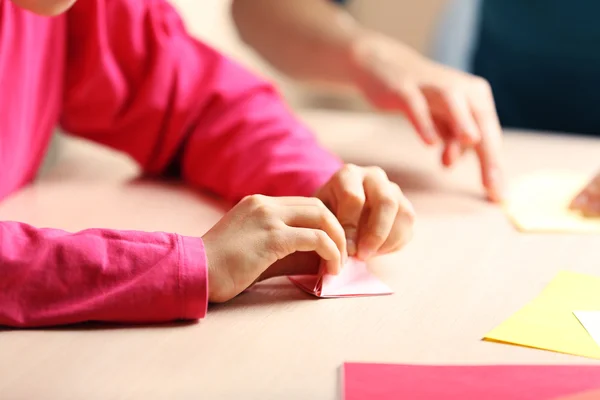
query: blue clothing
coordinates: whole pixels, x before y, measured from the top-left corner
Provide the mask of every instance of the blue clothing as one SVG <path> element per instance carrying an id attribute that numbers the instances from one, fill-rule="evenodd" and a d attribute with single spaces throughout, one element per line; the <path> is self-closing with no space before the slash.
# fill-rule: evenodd
<path id="1" fill-rule="evenodd" d="M 476 42 L 470 71 L 489 80 L 493 89 L 500 120 L 504 126 L 544 130 L 600 135 L 600 0 L 482 0 Z"/>

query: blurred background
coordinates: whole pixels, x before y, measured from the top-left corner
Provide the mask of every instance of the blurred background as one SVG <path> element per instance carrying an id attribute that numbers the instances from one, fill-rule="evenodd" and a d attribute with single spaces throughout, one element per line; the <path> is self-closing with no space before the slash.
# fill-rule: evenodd
<path id="1" fill-rule="evenodd" d="M 360 22 L 364 25 L 389 35 L 429 56 L 434 59 L 462 70 L 469 55 L 471 32 L 474 27 L 478 0 L 349 0 L 346 5 L 347 10 Z M 260 74 L 276 82 L 290 104 L 295 107 L 314 107 L 358 109 L 367 109 L 366 104 L 355 93 L 337 88 L 309 86 L 295 83 L 276 72 L 239 40 L 230 16 L 230 0 L 171 0 L 172 4 L 180 11 L 190 31 L 199 38 L 224 52 Z"/>
<path id="2" fill-rule="evenodd" d="M 348 0 L 345 6 L 351 15 L 363 25 L 388 35 L 414 48 L 431 58 L 459 69 L 465 69 L 472 44 L 470 39 L 475 26 L 479 0 Z M 276 83 L 284 97 L 293 108 L 312 108 L 363 111 L 371 110 L 359 94 L 350 89 L 302 84 L 285 77 L 270 66 L 239 39 L 231 15 L 231 0 L 170 0 L 170 3 L 178 9 L 185 21 L 188 30 L 195 36 L 223 52 L 257 73 Z M 61 132 L 57 132 L 48 152 L 45 162 L 40 171 L 43 175 L 59 156 L 63 137 Z"/>

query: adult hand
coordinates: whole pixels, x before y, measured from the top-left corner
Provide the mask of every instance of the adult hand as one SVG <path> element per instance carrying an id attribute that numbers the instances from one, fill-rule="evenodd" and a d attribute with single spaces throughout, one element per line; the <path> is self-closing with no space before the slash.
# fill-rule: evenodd
<path id="1" fill-rule="evenodd" d="M 451 166 L 467 149 L 474 148 L 480 161 L 482 182 L 489 199 L 493 201 L 501 201 L 503 180 L 500 156 L 502 140 L 502 134 L 490 86 L 484 79 L 442 66 L 427 59 L 411 49 L 383 35 L 369 32 L 358 36 L 351 51 L 350 62 L 354 83 L 374 106 L 382 110 L 403 112 L 408 118 L 425 143 L 432 145 L 438 142 L 443 143 L 442 162 L 445 166 Z"/>
<path id="2" fill-rule="evenodd" d="M 335 274 L 339 272 L 344 257 L 347 253 L 343 228 L 333 214 L 318 198 L 286 197 L 277 198 L 255 195 L 244 199 L 226 214 L 203 238 L 208 264 L 209 302 L 224 302 L 234 297 L 258 280 L 283 274 L 303 274 L 311 271 L 295 270 L 291 268 L 302 268 L 301 264 L 288 262 L 276 263 L 289 255 L 299 252 L 316 252 L 321 260 L 321 267 L 328 273 Z M 272 265 L 274 270 L 268 271 Z M 306 268 L 314 268 L 310 265 Z"/>
<path id="3" fill-rule="evenodd" d="M 585 216 L 600 217 L 600 173 L 598 173 L 578 195 L 573 200 L 571 204 L 571 209 L 581 211 Z"/>
<path id="4" fill-rule="evenodd" d="M 347 247 L 349 255 L 365 260 L 377 254 L 384 254 L 398 250 L 410 240 L 415 216 L 413 207 L 396 184 L 389 181 L 384 171 L 377 167 L 364 168 L 353 165 L 346 165 L 331 178 L 315 195 L 332 210 L 344 229 Z"/>

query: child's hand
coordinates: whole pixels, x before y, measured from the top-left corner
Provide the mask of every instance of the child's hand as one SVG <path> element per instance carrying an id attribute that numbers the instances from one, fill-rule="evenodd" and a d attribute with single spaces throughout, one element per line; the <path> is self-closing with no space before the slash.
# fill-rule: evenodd
<path id="1" fill-rule="evenodd" d="M 259 279 L 280 274 L 279 272 L 267 272 L 267 269 L 290 254 L 298 252 L 315 252 L 321 257 L 323 266 L 328 273 L 337 274 L 346 253 L 346 246 L 343 228 L 333 214 L 318 198 L 289 197 L 275 198 L 256 195 L 245 198 L 231 210 L 209 231 L 203 237 L 208 262 L 209 302 L 224 302 L 236 296 Z M 281 268 L 283 274 L 291 273 L 287 268 Z"/>
<path id="2" fill-rule="evenodd" d="M 415 214 L 413 207 L 396 184 L 389 181 L 384 171 L 376 167 L 363 168 L 353 165 L 346 165 L 331 178 L 316 194 L 334 213 L 344 229 L 347 241 L 348 254 L 365 260 L 376 254 L 384 254 L 398 250 L 411 239 Z"/>
<path id="3" fill-rule="evenodd" d="M 575 210 L 581 211 L 585 216 L 600 216 L 600 172 L 588 184 L 573 200 L 570 207 Z"/>

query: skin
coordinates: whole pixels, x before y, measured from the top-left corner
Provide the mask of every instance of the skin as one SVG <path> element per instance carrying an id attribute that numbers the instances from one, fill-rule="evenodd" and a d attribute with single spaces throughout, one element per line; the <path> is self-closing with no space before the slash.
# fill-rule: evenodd
<path id="1" fill-rule="evenodd" d="M 363 168 L 348 164 L 339 171 L 312 197 L 289 197 L 275 198 L 257 195 L 244 199 L 225 215 L 203 238 L 205 250 L 208 259 L 209 289 L 209 301 L 220 302 L 229 300 L 257 281 L 277 276 L 304 273 L 314 274 L 321 270 L 334 274 L 338 274 L 348 255 L 367 259 L 377 254 L 383 254 L 398 250 L 410 239 L 414 217 L 414 210 L 397 185 L 389 181 L 385 173 L 379 167 Z M 66 12 L 76 0 L 13 0 L 15 4 L 40 15 L 51 16 Z"/>
<path id="2" fill-rule="evenodd" d="M 341 8 L 329 1 L 321 0 L 233 0 L 232 15 L 241 38 L 280 71 L 298 79 L 327 81 L 345 84 L 358 88 L 374 106 L 382 110 L 402 112 L 406 115 L 424 142 L 429 145 L 441 144 L 442 164 L 451 167 L 467 150 L 475 150 L 480 162 L 482 182 L 489 200 L 500 201 L 503 193 L 503 170 L 500 157 L 502 141 L 502 134 L 489 84 L 481 78 L 445 67 L 427 59 L 405 45 L 374 31 L 362 27 Z"/>
<path id="3" fill-rule="evenodd" d="M 231 299 L 256 282 L 276 276 L 306 274 L 315 274 L 320 271 L 338 274 L 349 254 L 364 259 L 398 250 L 410 240 L 415 216 L 413 208 L 397 186 L 388 180 L 384 172 L 378 168 L 362 168 L 348 164 L 336 174 L 317 192 L 316 197 L 284 197 L 276 198 L 256 195 L 245 198 L 224 216 L 203 238 L 208 261 L 209 301 L 214 302 L 224 302 Z"/>
<path id="4" fill-rule="evenodd" d="M 600 172 L 588 184 L 573 200 L 571 204 L 571 209 L 579 211 L 584 215 L 590 217 L 600 217 Z"/>
<path id="5" fill-rule="evenodd" d="M 37 14 L 45 16 L 55 16 L 60 14 L 66 11 L 74 4 L 76 0 L 12 0 L 14 4 L 30 11 Z"/>
<path id="6" fill-rule="evenodd" d="M 244 39 L 262 49 L 266 58 L 293 75 L 326 79 L 354 84 L 376 105 L 383 109 L 396 109 L 406 113 L 425 142 L 432 145 L 441 140 L 444 147 L 442 158 L 444 164 L 450 165 L 465 151 L 473 147 L 480 158 L 483 183 L 491 200 L 499 200 L 501 195 L 501 172 L 499 157 L 501 135 L 489 86 L 480 79 L 441 67 L 427 61 L 405 47 L 381 35 L 362 29 L 338 9 L 321 0 L 251 0 L 234 0 L 233 14 Z M 258 281 L 276 276 L 322 272 L 338 274 L 348 255 L 364 259 L 398 250 L 410 240 L 415 216 L 413 208 L 397 185 L 391 182 L 381 168 L 347 165 L 332 177 L 312 198 L 294 197 L 275 198 L 256 195 L 244 199 L 224 216 L 203 238 L 209 265 L 209 300 L 215 302 L 227 301 Z M 600 215 L 600 174 L 574 199 L 572 207 L 590 215 Z M 15 4 L 40 15 L 51 16 L 66 12 L 76 0 L 12 0 Z M 256 22 L 265 26 L 257 30 Z M 311 63 L 298 62 L 311 58 Z"/>

